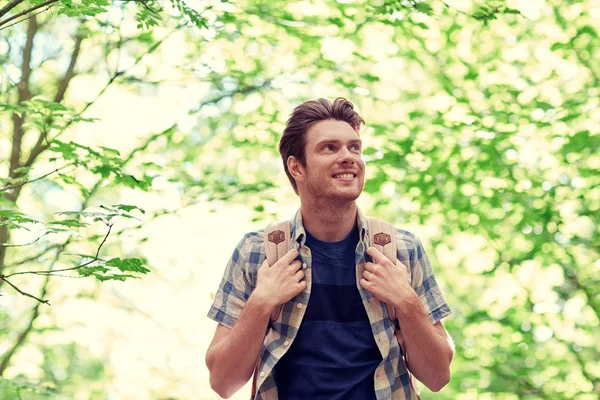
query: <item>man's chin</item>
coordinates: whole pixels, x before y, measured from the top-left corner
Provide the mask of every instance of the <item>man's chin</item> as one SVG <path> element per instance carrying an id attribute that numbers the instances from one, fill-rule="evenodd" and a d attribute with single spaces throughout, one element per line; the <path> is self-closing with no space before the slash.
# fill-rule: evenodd
<path id="1" fill-rule="evenodd" d="M 347 190 L 349 191 L 340 191 L 333 194 L 332 198 L 335 198 L 336 200 L 343 201 L 353 201 L 357 200 L 360 195 L 362 191 L 363 190 L 351 190 L 353 191 Z"/>

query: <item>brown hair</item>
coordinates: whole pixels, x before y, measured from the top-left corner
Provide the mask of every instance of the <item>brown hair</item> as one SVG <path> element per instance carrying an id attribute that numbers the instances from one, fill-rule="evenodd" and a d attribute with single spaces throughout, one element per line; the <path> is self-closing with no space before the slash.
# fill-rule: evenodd
<path id="1" fill-rule="evenodd" d="M 305 102 L 296 107 L 288 120 L 279 144 L 279 149 L 283 162 L 285 171 L 296 193 L 298 194 L 297 187 L 295 180 L 290 173 L 287 166 L 287 159 L 292 156 L 299 160 L 302 166 L 306 166 L 305 153 L 306 133 L 310 126 L 320 121 L 332 119 L 347 122 L 357 133 L 364 121 L 354 109 L 353 104 L 349 101 L 340 97 L 331 102 L 326 99 L 322 98 Z"/>

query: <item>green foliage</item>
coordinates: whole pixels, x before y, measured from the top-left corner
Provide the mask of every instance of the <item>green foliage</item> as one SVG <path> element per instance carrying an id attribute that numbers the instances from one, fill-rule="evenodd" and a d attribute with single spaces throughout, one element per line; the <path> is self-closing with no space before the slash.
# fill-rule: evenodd
<path id="1" fill-rule="evenodd" d="M 175 194 L 182 207 L 202 201 L 241 202 L 255 211 L 255 221 L 274 218 L 286 181 L 276 149 L 283 125 L 293 107 L 308 98 L 346 96 L 368 122 L 363 134 L 369 176 L 364 190 L 368 212 L 409 228 L 429 241 L 426 246 L 454 316 L 444 322 L 457 344 L 451 383 L 434 398 L 447 399 L 592 399 L 600 389 L 597 331 L 600 323 L 599 230 L 600 199 L 598 114 L 600 41 L 592 3 L 548 1 L 542 6 L 493 0 L 468 2 L 433 1 L 325 2 L 302 3 L 251 1 L 214 4 L 202 10 L 193 2 L 108 2 L 63 0 L 41 15 L 27 94 L 19 90 L 28 24 L 24 21 L 2 32 L 1 44 L 10 50 L 0 56 L 4 85 L 0 97 L 0 124 L 13 129 L 13 116 L 23 118 L 19 166 L 10 169 L 11 145 L 18 129 L 0 131 L 0 232 L 13 233 L 2 241 L 10 244 L 31 243 L 17 240 L 23 232 L 38 240 L 29 246 L 4 247 L 0 275 L 40 272 L 37 276 L 19 275 L 39 284 L 41 277 L 63 274 L 100 282 L 143 277 L 151 270 L 139 247 L 132 254 L 121 249 L 122 233 L 175 210 L 140 208 L 149 194 Z M 205 92 L 184 121 L 176 121 L 163 131 L 151 132 L 134 145 L 95 146 L 85 132 L 94 123 L 92 101 L 116 85 L 144 96 L 162 96 L 164 88 L 201 83 Z M 0 397 L 10 398 L 59 395 L 75 399 L 76 387 L 91 387 L 89 398 L 106 396 L 99 382 L 111 373 L 80 349 L 39 345 L 45 352 L 39 382 L 24 375 L 1 381 Z M 106 79 L 107 88 L 73 91 L 58 102 L 51 101 L 64 78 L 75 37 L 67 38 L 65 26 L 85 21 L 71 31 L 85 37 L 75 73 L 98 80 Z M 16 333 L 25 332 L 15 316 L 0 312 L 0 339 L 14 344 Z M 54 192 L 81 205 L 58 207 L 45 199 Z M 158 73 L 176 53 L 184 54 L 166 78 Z M 165 32 L 174 29 L 183 45 L 175 51 Z M 39 137 L 41 156 L 26 166 Z M 118 198 L 121 192 L 134 193 L 135 201 Z M 39 328 L 37 340 L 49 332 Z M 58 364 L 65 374 L 52 372 Z"/>
<path id="2" fill-rule="evenodd" d="M 489 21 L 496 19 L 499 14 L 522 14 L 518 10 L 510 8 L 505 5 L 503 1 L 496 1 L 488 4 L 484 4 L 477 8 L 473 15 L 474 19 L 482 21 L 486 26 Z"/>
<path id="3" fill-rule="evenodd" d="M 433 15 L 433 9 L 429 2 L 425 0 L 385 0 L 381 6 L 375 7 L 377 13 L 388 14 L 392 14 L 399 11 L 414 11 L 422 13 L 426 15 Z"/>
<path id="4" fill-rule="evenodd" d="M 23 213 L 17 210 L 3 209 L 5 210 L 0 209 L 0 226 L 5 226 L 9 229 L 22 229 L 29 230 L 28 224 L 36 224 L 41 222 L 36 220 L 29 217 Z"/>
<path id="5" fill-rule="evenodd" d="M 54 152 L 54 156 L 50 157 L 50 161 L 62 162 L 85 170 L 99 176 L 103 179 L 107 179 L 112 178 L 116 184 L 120 184 L 133 189 L 138 188 L 142 190 L 148 190 L 151 185 L 153 177 L 145 174 L 138 179 L 134 176 L 125 172 L 123 168 L 125 161 L 120 155 L 118 150 L 102 146 L 96 149 L 73 142 L 65 143 L 57 139 L 51 142 L 50 150 Z M 59 174 L 59 180 L 67 184 L 77 186 L 84 197 L 89 191 L 77 182 L 71 175 Z"/>
<path id="6" fill-rule="evenodd" d="M 142 266 L 142 261 L 136 258 L 124 259 L 114 258 L 106 262 L 106 265 L 117 268 L 121 271 L 124 272 L 128 271 L 140 273 L 146 273 L 150 270 Z"/>
<path id="7" fill-rule="evenodd" d="M 58 9 L 58 14 L 63 14 L 70 17 L 94 17 L 107 11 L 111 3 L 107 0 L 79 0 L 75 1 L 71 0 L 60 0 L 60 5 Z"/>
<path id="8" fill-rule="evenodd" d="M 10 399 L 26 399 L 30 400 L 47 399 L 56 394 L 50 387 L 44 386 L 39 386 L 28 382 L 22 379 L 11 379 L 11 380 L 0 377 L 0 394 L 2 394 L 3 398 Z"/>
<path id="9" fill-rule="evenodd" d="M 44 399 L 61 400 L 66 400 L 73 398 L 63 394 L 56 389 L 60 388 L 69 393 L 86 393 L 89 398 L 102 398 L 105 384 L 101 380 L 112 373 L 105 366 L 107 360 L 96 358 L 74 343 L 60 344 L 41 349 L 43 358 L 39 377 L 35 380 L 28 380 L 24 375 L 9 380 L 0 377 L 0 395 L 4 399 L 40 400 Z"/>
<path id="10" fill-rule="evenodd" d="M 146 30 L 159 25 L 162 20 L 162 16 L 158 13 L 158 7 L 155 1 L 149 1 L 144 4 L 144 7 L 140 8 L 137 13 L 136 18 L 138 22 L 137 28 Z"/>
<path id="11" fill-rule="evenodd" d="M 72 217 L 80 217 L 92 219 L 95 222 L 102 222 L 108 225 L 113 224 L 116 218 L 139 219 L 129 213 L 136 210 L 143 214 L 146 212 L 137 206 L 125 205 L 120 204 L 110 207 L 100 205 L 100 211 L 62 211 L 57 214 Z M 64 222 L 65 220 L 54 223 Z M 74 221 L 69 219 L 65 221 Z M 69 222 L 70 225 L 73 222 Z"/>
<path id="12" fill-rule="evenodd" d="M 199 12 L 192 8 L 187 5 L 185 1 L 181 0 L 171 0 L 173 7 L 178 10 L 181 14 L 189 19 L 196 27 L 201 28 L 208 28 L 208 21 Z"/>
<path id="13" fill-rule="evenodd" d="M 126 259 L 114 258 L 107 261 L 99 260 L 100 259 L 94 261 L 101 265 L 80 267 L 76 270 L 80 276 L 85 277 L 93 276 L 98 280 L 102 282 L 109 280 L 115 280 L 124 281 L 129 278 L 139 278 L 139 276 L 131 274 L 122 274 L 115 271 L 128 272 L 139 274 L 145 274 L 151 271 L 143 265 L 143 261 L 137 258 L 132 258 Z"/>

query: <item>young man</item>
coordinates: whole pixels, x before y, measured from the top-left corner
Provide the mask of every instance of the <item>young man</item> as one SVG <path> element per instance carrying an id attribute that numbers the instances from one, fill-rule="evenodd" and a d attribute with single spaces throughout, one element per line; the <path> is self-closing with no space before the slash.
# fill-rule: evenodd
<path id="1" fill-rule="evenodd" d="M 208 315 L 219 323 L 206 356 L 211 386 L 220 396 L 228 398 L 249 381 L 258 362 L 256 399 L 322 400 L 349 399 L 409 399 L 416 397 L 409 378 L 411 373 L 431 390 L 438 391 L 450 380 L 449 366 L 453 355 L 453 344 L 440 320 L 451 313 L 438 287 L 429 261 L 418 238 L 406 231 L 397 228 L 397 265 L 372 247 L 367 248 L 367 222 L 355 203 L 364 186 L 365 165 L 359 131 L 364 122 L 347 100 L 339 98 L 332 103 L 324 99 L 306 102 L 295 108 L 284 131 L 279 147 L 286 173 L 301 202 L 300 209 L 292 221 L 291 238 L 293 249 L 271 266 L 266 262 L 263 231 L 247 234 L 236 248 L 225 270 L 224 277 Z M 384 303 L 395 307 L 409 365 L 404 360 Z M 283 303 L 283 309 L 277 320 L 271 321 L 271 312 Z"/>

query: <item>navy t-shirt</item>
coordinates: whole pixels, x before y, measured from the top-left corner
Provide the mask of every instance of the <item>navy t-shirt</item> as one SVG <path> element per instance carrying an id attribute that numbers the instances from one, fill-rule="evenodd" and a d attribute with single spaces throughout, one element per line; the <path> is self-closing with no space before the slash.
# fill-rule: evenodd
<path id="1" fill-rule="evenodd" d="M 306 244 L 311 251 L 312 257 L 312 280 L 311 293 L 306 312 L 296 337 L 289 350 L 276 365 L 275 375 L 280 400 L 349 400 L 353 399 L 362 400 L 376 399 L 374 387 L 374 373 L 382 358 L 375 342 L 368 318 L 356 285 L 355 253 L 358 242 L 358 229 L 356 228 L 341 242 L 324 242 L 315 238 L 307 232 Z"/>

